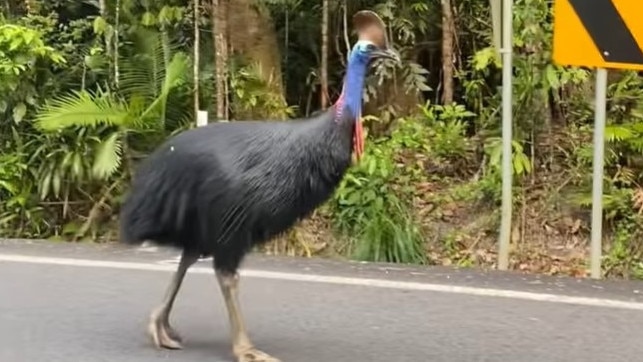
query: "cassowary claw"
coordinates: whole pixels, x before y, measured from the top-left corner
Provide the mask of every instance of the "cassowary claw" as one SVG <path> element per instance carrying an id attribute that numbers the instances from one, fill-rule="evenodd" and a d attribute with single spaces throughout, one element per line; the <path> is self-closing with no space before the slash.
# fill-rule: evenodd
<path id="1" fill-rule="evenodd" d="M 245 351 L 241 352 L 237 354 L 237 362 L 280 362 L 282 361 L 265 353 L 255 348 L 252 348 Z"/>
<path id="2" fill-rule="evenodd" d="M 182 349 L 182 339 L 178 333 L 171 327 L 167 318 L 162 315 L 164 314 L 157 312 L 153 312 L 151 316 L 148 328 L 148 331 L 155 345 L 159 348 L 176 349 L 174 350 Z"/>

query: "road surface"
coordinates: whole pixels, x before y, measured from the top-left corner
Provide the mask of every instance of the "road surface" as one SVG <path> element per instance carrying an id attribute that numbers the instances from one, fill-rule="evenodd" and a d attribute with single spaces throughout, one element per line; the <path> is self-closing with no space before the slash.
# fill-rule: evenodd
<path id="1" fill-rule="evenodd" d="M 252 255 L 244 266 L 241 289 L 242 306 L 252 338 L 259 347 L 287 362 L 310 362 L 539 361 L 638 361 L 643 356 L 643 284 L 635 282 L 609 282 L 528 276 L 510 273 L 461 271 L 445 268 L 416 268 L 374 264 L 259 256 Z M 158 303 L 176 262 L 176 253 L 168 250 L 131 249 L 116 245 L 88 245 L 0 240 L 0 361 L 12 362 L 177 361 L 231 361 L 227 319 L 222 299 L 208 260 L 200 261 L 188 276 L 179 295 L 172 321 L 186 340 L 182 351 L 155 350 L 144 332 L 149 310 Z"/>

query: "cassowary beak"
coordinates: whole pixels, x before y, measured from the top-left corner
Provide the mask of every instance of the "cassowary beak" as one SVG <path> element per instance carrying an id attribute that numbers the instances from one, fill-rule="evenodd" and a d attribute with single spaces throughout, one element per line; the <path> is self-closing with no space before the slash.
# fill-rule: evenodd
<path id="1" fill-rule="evenodd" d="M 389 48 L 385 49 L 381 49 L 375 50 L 371 52 L 371 56 L 374 58 L 382 58 L 391 59 L 397 63 L 400 63 L 400 57 L 392 48 Z"/>

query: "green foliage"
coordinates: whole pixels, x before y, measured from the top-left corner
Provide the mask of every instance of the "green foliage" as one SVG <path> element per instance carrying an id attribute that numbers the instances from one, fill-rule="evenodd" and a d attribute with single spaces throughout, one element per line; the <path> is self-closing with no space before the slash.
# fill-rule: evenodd
<path id="1" fill-rule="evenodd" d="M 605 130 L 606 146 L 605 164 L 607 173 L 603 178 L 604 184 L 603 205 L 606 221 L 614 222 L 618 233 L 625 232 L 620 229 L 627 220 L 638 220 L 633 204 L 633 197 L 643 181 L 643 137 L 643 103 L 639 100 L 643 95 L 643 81 L 633 72 L 626 72 L 620 81 L 610 86 L 608 92 L 610 99 L 608 123 Z M 587 208 L 591 208 L 591 179 L 588 171 L 579 182 L 585 188 L 573 196 L 573 200 L 578 204 Z M 576 150 L 576 159 L 589 170 L 592 165 L 593 153 L 592 145 L 587 145 Z"/>
<path id="2" fill-rule="evenodd" d="M 438 23 L 437 13 L 424 1 L 412 1 L 402 4 L 392 0 L 387 0 L 379 3 L 374 8 L 390 28 L 389 35 L 395 44 L 395 50 L 401 54 L 402 63 L 398 65 L 389 59 L 379 60 L 374 64 L 374 72 L 368 77 L 364 97 L 364 103 L 372 103 L 382 98 L 382 84 L 399 83 L 403 85 L 402 90 L 405 94 L 411 94 L 419 92 L 428 92 L 432 90 L 428 83 L 429 71 L 415 60 L 414 54 L 417 50 L 416 44 L 421 39 L 437 29 L 429 27 L 432 22 Z M 378 107 L 378 111 L 396 116 L 402 110 L 396 103 L 385 102 Z"/>
<path id="3" fill-rule="evenodd" d="M 121 74 L 123 81 L 122 95 L 100 91 L 93 94 L 87 91 L 74 92 L 51 101 L 39 114 L 36 119 L 38 126 L 45 131 L 56 131 L 66 128 L 88 127 L 105 129 L 101 126 L 115 126 L 106 128 L 97 147 L 92 168 L 94 176 L 99 179 L 107 179 L 115 174 L 122 162 L 123 139 L 129 133 L 163 129 L 165 125 L 161 124 L 170 92 L 184 84 L 188 68 L 187 55 L 177 52 L 162 73 L 164 77 L 160 80 L 156 77 L 149 79 L 147 70 L 133 65 L 124 68 L 125 72 Z M 155 99 L 150 96 L 157 93 Z"/>
<path id="4" fill-rule="evenodd" d="M 421 263 L 425 261 L 425 254 L 423 248 L 423 237 L 409 210 L 408 192 L 405 196 L 396 181 L 402 176 L 394 157 L 395 143 L 404 142 L 404 135 L 396 134 L 389 140 L 376 141 L 368 147 L 363 160 L 347 174 L 335 194 L 332 204 L 336 211 L 333 215 L 338 229 L 353 237 L 353 257 L 362 260 L 410 263 Z"/>
<path id="5" fill-rule="evenodd" d="M 529 159 L 525 153 L 522 145 L 516 141 L 512 141 L 512 175 L 521 176 L 532 171 L 532 166 Z M 502 144 L 502 139 L 498 137 L 488 138 L 488 142 L 485 146 L 485 151 L 489 158 L 489 165 L 492 172 L 501 172 Z"/>
<path id="6" fill-rule="evenodd" d="M 35 205 L 32 199 L 35 193 L 34 187 L 30 180 L 29 165 L 23 162 L 27 155 L 22 153 L 16 152 L 12 154 L 4 154 L 0 155 L 0 200 L 2 200 L 2 205 L 0 205 L 0 231 L 8 237 L 17 236 L 38 236 L 42 230 L 42 222 L 41 215 L 42 207 Z"/>
<path id="7" fill-rule="evenodd" d="M 260 74 L 261 68 L 256 63 L 233 69 L 230 79 L 230 87 L 234 93 L 235 98 L 234 107 L 234 113 L 241 119 L 281 119 L 295 115 L 295 107 L 289 106 L 288 105 L 282 95 L 275 91 L 275 84 L 272 76 L 265 77 Z"/>
<path id="8" fill-rule="evenodd" d="M 1 24 L 0 29 L 0 92 L 2 100 L 0 146 L 11 152 L 2 160 L 0 172 L 3 189 L 0 193 L 0 230 L 3 234 L 21 236 L 48 236 L 66 227 L 63 220 L 77 218 L 92 207 L 112 198 L 110 194 L 121 179 L 128 176 L 125 158 L 132 158 L 132 152 L 155 144 L 167 131 L 181 128 L 190 114 L 188 88 L 191 61 L 185 52 L 179 51 L 178 43 L 153 30 L 132 26 L 128 35 L 134 45 L 119 45 L 120 51 L 118 79 L 114 78 L 114 53 L 116 25 L 100 17 L 91 22 L 83 19 L 59 23 L 57 14 L 44 16 L 33 14 L 19 19 L 18 24 Z M 108 47 L 100 40 L 97 36 L 104 36 Z M 119 88 L 113 87 L 117 79 Z M 133 140 L 135 147 L 128 145 Z"/>
<path id="9" fill-rule="evenodd" d="M 99 90 L 95 93 L 86 90 L 80 91 L 72 91 L 70 94 L 61 96 L 51 101 L 44 107 L 44 111 L 40 112 L 35 120 L 37 127 L 44 131 L 57 131 L 69 127 L 93 127 L 104 125 L 124 127 L 131 121 L 125 105 L 120 104 L 118 100 L 110 93 Z"/>
<path id="10" fill-rule="evenodd" d="M 0 156 L 0 223 L 0 231 L 6 231 L 7 235 L 22 236 L 38 236 L 45 228 L 42 213 L 43 209 L 37 202 L 37 166 L 33 156 L 33 150 L 40 144 L 42 148 L 47 140 L 31 133 L 30 123 L 25 121 L 30 119 L 41 95 L 49 73 L 43 70 L 65 67 L 66 62 L 61 53 L 45 43 L 41 31 L 16 24 L 0 23 Z"/>
<path id="11" fill-rule="evenodd" d="M 638 241 L 642 237 L 641 230 L 643 230 L 643 219 L 640 214 L 630 213 L 632 204 L 626 205 L 621 204 L 620 207 L 624 216 L 615 222 L 613 236 L 610 241 L 608 252 L 604 259 L 604 265 L 605 273 L 609 278 L 614 276 L 627 278 L 632 277 L 638 279 L 643 278 L 643 264 L 641 261 L 643 257 L 643 249 Z"/>
<path id="12" fill-rule="evenodd" d="M 193 79 L 194 24 L 192 2 L 122 0 L 117 3 L 75 2 L 57 0 L 9 4 L 0 20 L 0 233 L 4 236 L 108 235 L 120 200 L 136 162 L 168 136 L 190 126 L 194 118 Z M 376 10 L 388 25 L 389 39 L 404 61 L 398 66 L 387 60 L 374 62 L 364 93 L 368 135 L 365 158 L 351 169 L 329 204 L 334 228 L 351 238 L 348 255 L 363 260 L 426 263 L 433 250 L 432 240 L 464 264 L 475 263 L 477 253 L 463 241 L 480 234 L 495 243 L 494 227 L 468 230 L 466 217 L 452 211 L 456 208 L 497 210 L 501 187 L 501 61 L 492 45 L 489 3 L 473 0 L 454 2 L 455 32 L 452 63 L 456 74 L 453 105 L 437 104 L 443 90 L 442 23 L 441 3 L 418 0 L 359 0 L 330 3 L 328 76 L 330 101 L 338 97 L 345 70 L 345 61 L 356 34 L 350 28 L 350 14 L 363 8 Z M 568 217 L 582 219 L 591 206 L 592 128 L 593 120 L 592 73 L 586 69 L 552 64 L 552 5 L 544 0 L 516 0 L 514 11 L 514 61 L 512 166 L 517 227 L 524 247 L 546 226 Z M 264 0 L 257 8 L 274 27 L 281 54 L 283 84 L 274 84 L 276 78 L 261 74 L 259 64 L 241 62 L 244 55 L 232 44 L 227 83 L 232 115 L 237 119 L 264 118 L 283 119 L 308 114 L 320 108 L 321 2 L 310 3 L 300 0 Z M 608 236 L 612 241 L 606 253 L 606 273 L 612 275 L 641 277 L 640 240 L 643 172 L 643 80 L 638 72 L 612 72 L 610 77 L 603 203 Z M 212 23 L 207 10 L 200 15 L 199 96 L 200 109 L 211 109 L 215 85 Z M 565 236 L 547 237 L 547 244 L 570 245 Z M 497 222 L 498 213 L 487 212 L 488 225 Z M 572 238 L 583 238 L 584 227 L 577 227 Z M 450 230 L 437 236 L 427 231 L 442 228 Z"/>
<path id="13" fill-rule="evenodd" d="M 425 235 L 413 210 L 413 201 L 416 196 L 416 186 L 428 181 L 427 163 L 450 163 L 467 156 L 469 146 L 465 134 L 465 120 L 475 115 L 456 103 L 448 106 L 437 105 L 431 106 L 428 102 L 417 116 L 397 120 L 395 128 L 389 136 L 373 140 L 367 144 L 364 159 L 349 172 L 342 182 L 333 199 L 334 217 L 337 228 L 353 239 L 353 257 L 362 260 L 400 262 L 405 263 L 426 263 Z"/>
<path id="14" fill-rule="evenodd" d="M 35 91 L 34 87 L 36 83 L 27 79 L 36 78 L 37 66 L 43 62 L 48 62 L 53 65 L 65 63 L 65 59 L 51 47 L 45 45 L 39 31 L 21 26 L 10 24 L 0 24 L 0 114 L 5 116 L 9 115 L 15 124 L 20 123 L 27 114 L 28 106 L 34 106 L 36 102 Z"/>
<path id="15" fill-rule="evenodd" d="M 460 158 L 465 157 L 469 147 L 468 141 L 465 136 L 467 125 L 466 119 L 476 116 L 473 112 L 468 111 L 463 105 L 458 104 L 429 106 L 429 101 L 421 108 L 431 140 L 430 144 L 432 155 L 442 158 L 450 158 L 454 161 Z"/>

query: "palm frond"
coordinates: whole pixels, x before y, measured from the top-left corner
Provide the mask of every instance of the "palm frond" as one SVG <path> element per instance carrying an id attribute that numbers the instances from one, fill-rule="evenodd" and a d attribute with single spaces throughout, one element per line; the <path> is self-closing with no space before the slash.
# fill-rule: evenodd
<path id="1" fill-rule="evenodd" d="M 159 95 L 165 68 L 164 63 L 164 52 L 160 37 L 157 32 L 147 32 L 145 41 L 136 41 L 136 48 L 138 52 L 129 57 L 124 57 L 121 61 L 121 70 L 120 89 L 127 94 L 136 94 L 145 96 L 150 102 Z"/>
<path id="2" fill-rule="evenodd" d="M 127 123 L 129 116 L 127 108 L 108 93 L 99 91 L 95 94 L 84 90 L 82 91 L 73 91 L 69 94 L 60 97 L 46 104 L 36 116 L 35 121 L 37 127 L 45 131 L 54 131 L 70 127 L 77 127 L 81 126 L 90 127 L 95 127 L 103 124 L 121 126 Z"/>
<path id="3" fill-rule="evenodd" d="M 180 52 L 181 48 L 180 44 L 176 41 L 169 41 L 163 37 L 161 32 L 149 29 L 141 28 L 136 31 L 133 38 L 134 46 L 137 52 L 129 56 L 124 56 L 121 62 L 122 75 L 120 89 L 126 93 L 143 95 L 151 102 L 160 95 L 166 76 L 167 71 L 172 55 Z M 166 65 L 166 58 L 168 62 Z"/>
<path id="4" fill-rule="evenodd" d="M 190 61 L 187 55 L 181 52 L 176 52 L 166 70 L 163 84 L 162 93 L 165 97 L 169 94 L 171 90 L 184 84 L 187 79 L 189 73 Z"/>
<path id="5" fill-rule="evenodd" d="M 177 94 L 178 92 L 170 95 L 167 100 L 165 107 L 165 127 L 172 129 L 178 127 L 185 122 L 191 123 L 194 122 L 195 117 L 190 98 L 186 97 L 182 94 Z"/>
<path id="6" fill-rule="evenodd" d="M 161 93 L 145 111 L 139 116 L 142 119 L 158 114 L 165 108 L 169 94 L 175 88 L 183 84 L 187 78 L 189 67 L 189 58 L 183 53 L 179 52 L 174 55 L 166 70 L 165 78 L 161 92 Z"/>
<path id="7" fill-rule="evenodd" d="M 145 97 L 146 100 L 151 101 L 157 97 L 160 92 L 160 85 L 157 85 L 155 78 L 155 65 L 144 62 L 137 64 L 133 61 L 125 61 L 121 63 L 121 70 L 119 82 L 119 88 L 124 94 L 129 95 L 135 94 Z"/>
<path id="8" fill-rule="evenodd" d="M 113 132 L 102 142 L 100 144 L 97 150 L 92 169 L 93 176 L 99 179 L 106 179 L 115 173 L 121 165 L 122 155 L 122 145 L 119 132 Z"/>

